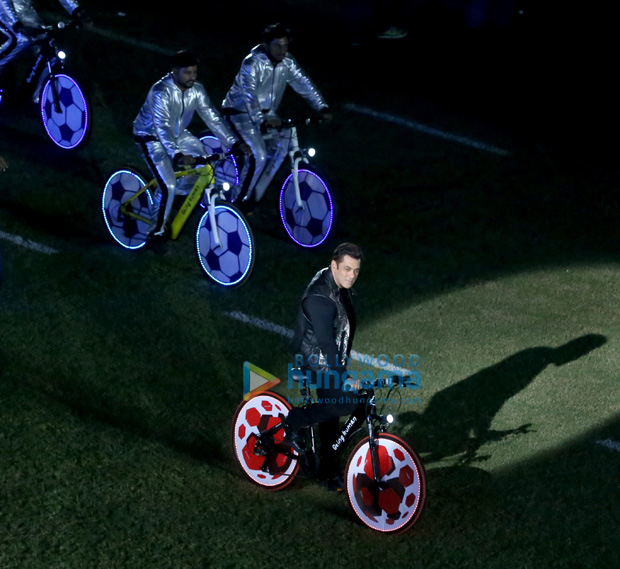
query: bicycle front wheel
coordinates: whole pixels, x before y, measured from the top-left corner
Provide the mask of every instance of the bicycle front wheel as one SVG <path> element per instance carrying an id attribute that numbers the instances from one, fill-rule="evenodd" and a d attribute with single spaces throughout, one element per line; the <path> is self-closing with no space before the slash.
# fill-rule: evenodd
<path id="1" fill-rule="evenodd" d="M 291 455 L 294 451 L 284 442 L 284 431 L 282 427 L 276 429 L 270 436 L 270 440 L 265 444 L 261 443 L 260 434 L 275 427 L 286 419 L 291 408 L 290 404 L 281 396 L 274 393 L 264 392 L 240 404 L 235 413 L 232 424 L 231 432 L 232 446 L 235 460 L 247 479 L 257 485 L 270 490 L 279 490 L 289 485 L 297 474 L 299 469 L 299 461 Z"/>
<path id="2" fill-rule="evenodd" d="M 230 155 L 224 160 L 217 163 L 214 168 L 214 181 L 217 186 L 221 186 L 225 183 L 229 184 L 230 188 L 226 195 L 227 201 L 234 202 L 238 194 L 239 178 L 239 169 L 234 156 Z M 205 134 L 199 137 L 208 155 L 224 152 L 217 137 Z"/>
<path id="3" fill-rule="evenodd" d="M 149 235 L 155 227 L 156 219 L 156 206 L 152 197 L 148 190 L 130 202 L 129 201 L 136 193 L 146 185 L 145 177 L 137 170 L 130 168 L 123 168 L 112 173 L 108 178 L 104 186 L 101 205 L 104 222 L 109 233 L 116 243 L 127 249 L 139 249 L 144 246 Z M 132 215 L 122 214 L 121 207 L 123 203 Z"/>
<path id="4" fill-rule="evenodd" d="M 299 169 L 298 174 L 299 191 L 301 200 L 298 204 L 293 174 L 289 175 L 282 186 L 279 203 L 281 220 L 288 235 L 295 243 L 303 247 L 316 247 L 322 244 L 328 237 L 334 226 L 335 214 L 335 201 L 332 192 L 323 178 L 310 169 Z"/>
<path id="5" fill-rule="evenodd" d="M 253 268 L 255 253 L 253 236 L 249 225 L 242 214 L 234 205 L 222 200 L 217 200 L 215 204 L 215 223 L 216 227 L 212 227 L 210 212 L 208 208 L 201 218 L 199 222 L 196 234 L 196 245 L 199 263 L 205 274 L 217 284 L 228 287 L 238 286 L 244 283 L 249 277 Z"/>
<path id="6" fill-rule="evenodd" d="M 385 533 L 400 533 L 412 527 L 418 519 L 422 511 L 426 495 L 426 486 L 425 475 L 421 460 L 408 444 L 400 438 L 392 434 L 382 433 L 376 437 L 376 455 L 379 471 L 379 483 L 374 480 L 371 452 L 368 436 L 358 443 L 349 458 L 345 472 L 345 484 L 350 505 L 361 522 L 372 530 Z"/>
<path id="7" fill-rule="evenodd" d="M 89 102 L 83 90 L 75 79 L 65 74 L 57 74 L 46 81 L 41 92 L 40 105 L 41 117 L 45 132 L 51 141 L 62 149 L 67 150 L 77 149 L 87 141 L 90 131 L 92 121 Z"/>

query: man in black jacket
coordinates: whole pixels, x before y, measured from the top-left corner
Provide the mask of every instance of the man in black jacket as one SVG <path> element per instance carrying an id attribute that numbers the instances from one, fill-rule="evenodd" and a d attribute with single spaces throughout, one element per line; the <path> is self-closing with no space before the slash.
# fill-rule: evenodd
<path id="1" fill-rule="evenodd" d="M 293 346 L 297 360 L 302 359 L 301 369 L 306 375 L 310 374 L 313 384 L 317 386 L 317 402 L 305 408 L 294 407 L 288 416 L 286 430 L 292 445 L 298 448 L 300 440 L 298 433 L 300 428 L 319 423 L 319 436 L 322 444 L 318 477 L 325 482 L 328 489 L 338 489 L 342 482 L 338 472 L 337 453 L 332 448 L 331 443 L 337 436 L 339 429 L 339 417 L 350 414 L 357 405 L 354 397 L 347 397 L 341 386 L 346 383 L 346 366 L 351 350 L 356 324 L 354 308 L 351 299 L 351 290 L 359 274 L 362 257 L 361 247 L 345 242 L 336 248 L 329 266 L 317 272 L 303 294 Z"/>

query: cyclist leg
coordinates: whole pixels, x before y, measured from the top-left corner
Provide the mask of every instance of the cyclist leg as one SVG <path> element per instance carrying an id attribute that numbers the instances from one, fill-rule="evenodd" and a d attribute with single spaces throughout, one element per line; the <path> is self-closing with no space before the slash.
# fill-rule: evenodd
<path id="1" fill-rule="evenodd" d="M 158 184 L 158 191 L 154 197 L 155 205 L 158 210 L 157 221 L 154 233 L 156 235 L 163 235 L 165 225 L 170 213 L 176 189 L 176 179 L 172 163 L 160 141 L 138 141 L 143 156 L 150 170 L 156 179 Z"/>
<path id="2" fill-rule="evenodd" d="M 292 132 L 288 129 L 280 132 L 274 133 L 273 138 L 266 143 L 267 154 L 270 158 L 268 166 L 264 168 L 262 174 L 255 184 L 254 191 L 255 199 L 257 202 L 261 200 L 265 192 L 288 154 Z"/>
<path id="3" fill-rule="evenodd" d="M 30 40 L 25 36 L 15 32 L 4 22 L 0 20 L 0 72 L 23 51 L 29 48 L 30 44 Z"/>
<path id="4" fill-rule="evenodd" d="M 249 199 L 252 195 L 255 185 L 262 174 L 268 160 L 267 148 L 262 134 L 259 129 L 255 127 L 249 118 L 247 114 L 239 114 L 227 117 L 228 121 L 233 127 L 235 133 L 249 145 L 252 151 L 252 157 L 242 169 L 241 177 L 242 195 L 245 195 L 244 200 Z"/>
<path id="5" fill-rule="evenodd" d="M 324 480 L 332 479 L 340 474 L 338 462 L 342 445 L 335 449 L 331 446 L 340 434 L 340 417 L 350 415 L 357 407 L 359 402 L 355 393 L 351 392 L 343 392 L 339 387 L 330 387 L 326 388 L 318 387 L 317 392 L 317 398 L 315 402 L 305 408 L 297 407 L 292 408 L 287 419 L 288 430 L 294 438 L 299 429 L 318 423 L 319 427 L 319 439 L 321 444 L 319 469 L 317 473 L 318 478 Z M 313 374 L 313 380 L 317 377 Z"/>
<path id="6" fill-rule="evenodd" d="M 187 156 L 200 157 L 205 157 L 207 154 L 203 143 L 195 136 L 188 131 L 183 131 L 176 141 L 180 153 Z M 175 195 L 187 195 L 191 190 L 197 178 L 196 176 L 185 176 L 176 180 Z"/>
<path id="7" fill-rule="evenodd" d="M 187 131 L 183 131 L 177 140 L 178 147 L 180 152 L 186 155 L 190 155 L 196 157 L 206 157 L 206 152 L 204 146 L 200 139 Z"/>

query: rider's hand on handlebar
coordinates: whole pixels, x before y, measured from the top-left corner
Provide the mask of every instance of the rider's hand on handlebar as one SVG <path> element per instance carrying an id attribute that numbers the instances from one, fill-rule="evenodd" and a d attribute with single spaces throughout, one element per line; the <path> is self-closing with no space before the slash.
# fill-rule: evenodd
<path id="1" fill-rule="evenodd" d="M 26 25 L 23 22 L 19 21 L 13 25 L 13 31 L 18 34 L 25 36 L 29 38 L 34 39 L 47 33 L 43 27 Z"/>
<path id="2" fill-rule="evenodd" d="M 247 156 L 251 156 L 252 152 L 251 147 L 246 143 L 240 140 L 237 140 L 231 149 L 232 153 L 237 156 L 241 153 Z"/>
<path id="3" fill-rule="evenodd" d="M 320 117 L 321 120 L 327 122 L 332 120 L 333 119 L 333 115 L 328 107 L 323 107 L 319 113 Z"/>
<path id="4" fill-rule="evenodd" d="M 261 124 L 261 131 L 266 132 L 272 129 L 276 129 L 280 127 L 282 123 L 281 119 L 277 117 L 271 117 L 267 119 Z"/>
<path id="5" fill-rule="evenodd" d="M 93 21 L 84 8 L 78 8 L 71 13 L 71 18 L 80 25 L 87 29 L 93 28 Z"/>
<path id="6" fill-rule="evenodd" d="M 196 158 L 190 155 L 186 155 L 179 153 L 174 156 L 173 163 L 175 167 L 190 167 L 196 165 Z"/>

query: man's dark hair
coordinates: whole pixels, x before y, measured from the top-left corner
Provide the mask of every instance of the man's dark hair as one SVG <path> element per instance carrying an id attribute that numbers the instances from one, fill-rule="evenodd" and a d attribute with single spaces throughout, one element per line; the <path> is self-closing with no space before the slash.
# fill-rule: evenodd
<path id="1" fill-rule="evenodd" d="M 276 23 L 268 26 L 264 29 L 262 36 L 264 42 L 268 44 L 275 39 L 279 39 L 285 37 L 290 41 L 292 40 L 290 29 L 284 25 L 280 23 Z"/>
<path id="2" fill-rule="evenodd" d="M 186 50 L 180 50 L 173 55 L 171 61 L 171 68 L 181 68 L 194 66 L 198 65 L 199 61 L 197 56 L 193 52 Z"/>
<path id="3" fill-rule="evenodd" d="M 357 260 L 363 260 L 363 253 L 361 247 L 355 244 L 351 243 L 342 243 L 336 247 L 331 258 L 338 264 L 343 260 L 344 256 L 349 256 Z"/>

